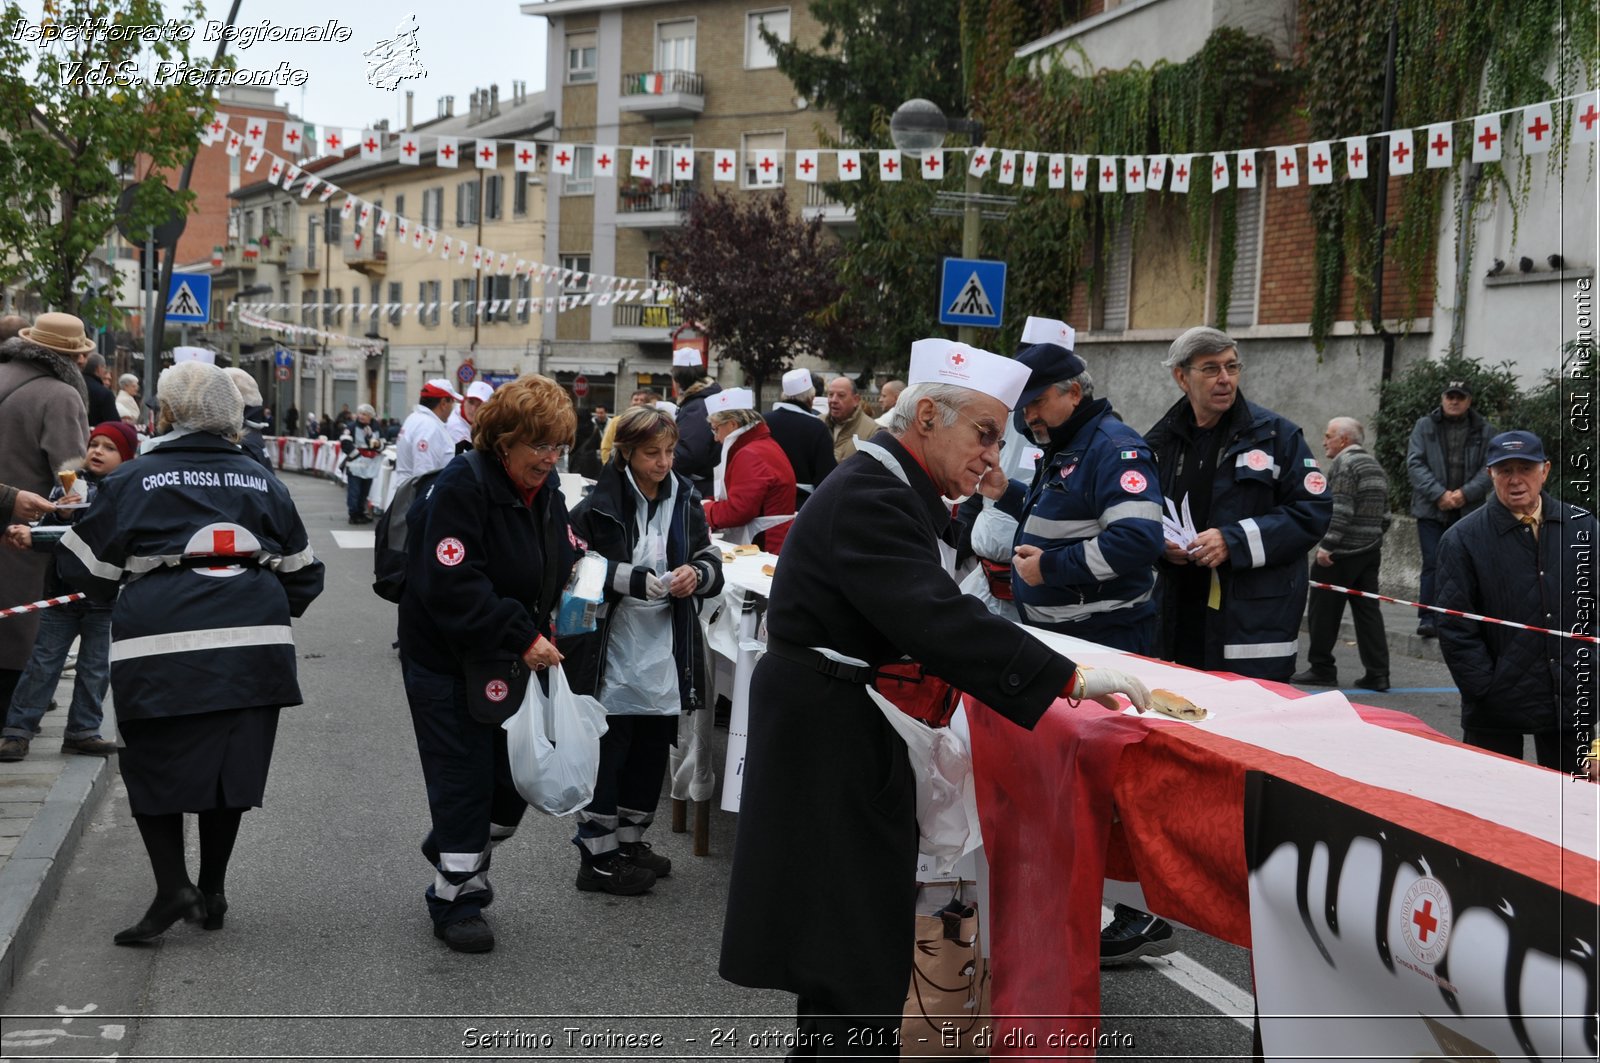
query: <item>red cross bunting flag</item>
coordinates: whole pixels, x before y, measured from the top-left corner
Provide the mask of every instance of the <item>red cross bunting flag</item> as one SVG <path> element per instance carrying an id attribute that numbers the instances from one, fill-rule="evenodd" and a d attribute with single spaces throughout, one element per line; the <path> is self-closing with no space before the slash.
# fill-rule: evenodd
<path id="1" fill-rule="evenodd" d="M 635 178 L 642 179 L 653 179 L 653 150 L 644 148 L 635 148 L 631 150 L 630 169 L 630 175 Z"/>
<path id="2" fill-rule="evenodd" d="M 782 166 L 782 160 L 779 152 L 769 149 L 761 149 L 756 152 L 756 157 L 753 165 L 757 184 L 766 185 L 779 184 L 783 178 Z"/>
<path id="3" fill-rule="evenodd" d="M 1275 187 L 1290 187 L 1299 184 L 1299 168 L 1296 148 L 1292 146 L 1273 148 L 1274 156 Z"/>
<path id="4" fill-rule="evenodd" d="M 1100 192 L 1115 192 L 1118 187 L 1118 159 L 1114 157 L 1101 157 L 1097 160 L 1099 179 L 1098 188 Z"/>
<path id="5" fill-rule="evenodd" d="M 556 143 L 551 146 L 550 157 L 550 172 L 555 174 L 572 175 L 575 158 L 575 145 L 568 143 Z"/>
<path id="6" fill-rule="evenodd" d="M 1524 109 L 1522 113 L 1522 150 L 1527 155 L 1548 153 L 1553 136 L 1552 109 L 1550 103 L 1541 103 Z"/>
<path id="7" fill-rule="evenodd" d="M 243 143 L 246 148 L 257 149 L 265 148 L 266 121 L 252 118 L 247 123 Z"/>
<path id="8" fill-rule="evenodd" d="M 285 167 L 283 160 L 275 157 L 269 169 L 266 179 L 269 184 L 277 185 L 284 171 Z"/>
<path id="9" fill-rule="evenodd" d="M 693 149 L 685 147 L 674 147 L 671 152 L 672 159 L 671 164 L 672 170 L 671 179 L 678 181 L 692 181 L 694 177 L 694 170 L 695 166 Z M 816 163 L 816 152 L 812 151 L 813 171 Z"/>
<path id="10" fill-rule="evenodd" d="M 395 237 L 397 243 L 404 242 L 407 235 L 407 220 L 402 216 L 396 216 L 395 221 L 396 232 Z"/>
<path id="11" fill-rule="evenodd" d="M 1572 138 L 1574 143 L 1595 143 L 1600 132 L 1600 93 L 1588 93 L 1578 98 L 1574 105 L 1574 112 Z"/>
<path id="12" fill-rule="evenodd" d="M 431 255 L 434 250 L 438 235 L 434 230 L 428 229 L 424 238 L 425 252 Z"/>
<path id="13" fill-rule="evenodd" d="M 1024 187 L 1034 187 L 1039 166 L 1039 154 L 1035 152 L 1025 152 L 1023 156 L 1022 174 Z"/>
<path id="14" fill-rule="evenodd" d="M 1070 165 L 1071 187 L 1073 191 L 1085 191 L 1091 164 L 1089 156 L 1074 155 L 1069 157 Z"/>
<path id="15" fill-rule="evenodd" d="M 256 148 L 250 150 L 245 162 L 244 167 L 245 171 L 252 172 L 257 168 L 266 153 L 263 149 Z"/>
<path id="16" fill-rule="evenodd" d="M 287 165 L 285 175 L 281 186 L 286 192 L 290 189 L 302 174 L 302 169 L 297 165 L 291 163 Z"/>
<path id="17" fill-rule="evenodd" d="M 491 170 L 497 168 L 498 158 L 498 143 L 493 140 L 480 138 L 476 142 L 474 153 L 474 157 L 477 168 Z"/>
<path id="18" fill-rule="evenodd" d="M 213 143 L 221 139 L 228 131 L 229 116 L 222 112 L 216 112 L 212 117 L 211 121 L 204 131 L 209 143 Z"/>
<path id="19" fill-rule="evenodd" d="M 1174 155 L 1170 165 L 1170 189 L 1173 193 L 1184 194 L 1188 192 L 1192 175 L 1193 154 Z"/>
<path id="20" fill-rule="evenodd" d="M 382 144 L 377 131 L 370 129 L 364 129 L 361 134 L 360 147 L 360 157 L 362 161 L 371 162 L 380 161 Z"/>
<path id="21" fill-rule="evenodd" d="M 878 152 L 879 176 L 880 181 L 901 181 L 901 164 L 900 151 L 893 149 L 886 149 Z"/>
<path id="22" fill-rule="evenodd" d="M 399 140 L 397 150 L 399 163 L 407 165 L 420 165 L 421 147 L 419 138 L 413 134 L 403 134 Z"/>
<path id="23" fill-rule="evenodd" d="M 445 234 L 441 239 L 441 258 L 447 260 L 451 257 L 453 246 L 451 237 Z"/>
<path id="24" fill-rule="evenodd" d="M 795 163 L 796 175 L 801 182 L 814 183 L 818 181 L 818 162 L 819 152 L 815 150 L 797 150 Z"/>
<path id="25" fill-rule="evenodd" d="M 1395 130 L 1388 134 L 1389 173 L 1393 176 L 1411 174 L 1414 169 L 1414 144 L 1412 129 Z"/>
<path id="26" fill-rule="evenodd" d="M 324 181 L 323 188 L 319 196 L 319 202 L 326 203 L 340 190 L 331 183 Z"/>
<path id="27" fill-rule="evenodd" d="M 923 151 L 921 158 L 921 176 L 927 180 L 940 180 L 945 176 L 944 154 L 942 150 Z"/>
<path id="28" fill-rule="evenodd" d="M 1306 163 L 1308 185 L 1324 185 L 1333 183 L 1334 171 L 1333 155 L 1330 141 L 1315 141 L 1308 146 Z"/>
<path id="29" fill-rule="evenodd" d="M 303 149 L 304 144 L 307 139 L 302 124 L 297 122 L 285 122 L 282 129 L 281 140 L 281 146 L 283 150 L 299 154 Z"/>
<path id="30" fill-rule="evenodd" d="M 1236 183 L 1239 188 L 1257 188 L 1257 170 L 1256 153 L 1253 148 L 1236 152 L 1237 159 L 1235 164 L 1236 176 Z"/>
<path id="31" fill-rule="evenodd" d="M 737 179 L 738 160 L 736 151 L 732 149 L 715 149 L 713 153 L 713 181 L 718 182 L 731 182 Z M 859 170 L 859 162 L 857 162 L 857 170 Z M 852 176 L 844 179 L 854 179 Z"/>
<path id="32" fill-rule="evenodd" d="M 1369 152 L 1367 137 L 1352 137 L 1344 140 L 1347 178 L 1351 180 L 1365 180 L 1368 174 Z"/>
<path id="33" fill-rule="evenodd" d="M 240 154 L 242 142 L 242 135 L 231 131 L 227 133 L 224 143 L 226 154 L 231 157 L 236 157 Z"/>
<path id="34" fill-rule="evenodd" d="M 594 149 L 594 157 L 593 172 L 595 177 L 615 177 L 617 163 L 616 152 L 613 147 L 596 145 Z"/>
<path id="35" fill-rule="evenodd" d="M 1166 155 L 1155 155 L 1147 159 L 1145 169 L 1145 186 L 1147 191 L 1161 191 L 1163 187 L 1170 165 L 1170 161 Z"/>
<path id="36" fill-rule="evenodd" d="M 472 257 L 472 262 L 474 270 L 481 268 L 483 264 L 483 247 L 475 245 Z"/>
<path id="37" fill-rule="evenodd" d="M 1450 168 L 1453 163 L 1453 123 L 1446 122 L 1430 125 L 1427 129 L 1426 168 Z"/>
<path id="38" fill-rule="evenodd" d="M 1047 171 L 1049 178 L 1049 187 L 1053 189 L 1065 188 L 1067 175 L 1067 163 L 1065 154 L 1051 154 L 1048 159 Z"/>
<path id="39" fill-rule="evenodd" d="M 312 193 L 320 183 L 320 179 L 313 176 L 307 175 L 301 191 L 302 200 L 309 199 Z"/>
<path id="40" fill-rule="evenodd" d="M 537 161 L 537 151 L 536 146 L 533 142 L 523 141 L 513 141 L 513 150 L 514 171 L 531 173 L 536 171 Z"/>
<path id="41" fill-rule="evenodd" d="M 993 162 L 994 150 L 985 145 L 976 148 L 970 153 L 968 172 L 970 176 L 981 178 L 987 174 L 991 168 Z"/>
<path id="42" fill-rule="evenodd" d="M 436 149 L 436 165 L 441 167 L 454 168 L 458 167 L 460 152 L 458 138 L 446 136 L 435 137 Z"/>
<path id="43" fill-rule="evenodd" d="M 998 181 L 1002 184 L 1013 184 L 1016 178 L 1017 162 L 1017 152 L 1012 150 L 1000 150 L 998 161 Z"/>
<path id="44" fill-rule="evenodd" d="M 341 220 L 349 221 L 355 209 L 356 197 L 352 194 L 348 194 L 344 202 L 340 212 Z"/>
<path id="45" fill-rule="evenodd" d="M 1125 190 L 1129 193 L 1143 193 L 1145 189 L 1145 182 L 1146 178 L 1144 160 L 1142 156 L 1132 156 L 1124 159 Z"/>
<path id="46" fill-rule="evenodd" d="M 468 246 L 467 241 L 459 241 L 456 247 L 456 256 L 458 264 L 464 264 L 467 258 Z"/>
<path id="47" fill-rule="evenodd" d="M 852 149 L 838 151 L 836 157 L 836 166 L 838 177 L 841 181 L 855 181 L 861 179 L 862 171 L 860 152 Z"/>
<path id="48" fill-rule="evenodd" d="M 423 244 L 423 226 L 417 225 L 412 228 L 412 239 L 411 241 L 413 249 L 420 249 Z"/>
<path id="49" fill-rule="evenodd" d="M 1220 191 L 1229 187 L 1230 181 L 1230 176 L 1226 153 L 1218 152 L 1212 154 L 1210 171 L 1211 179 L 1211 190 Z"/>
<path id="50" fill-rule="evenodd" d="M 325 153 L 332 154 L 339 154 L 344 150 L 345 142 L 342 129 L 336 128 L 330 128 L 325 132 L 321 142 Z"/>
<path id="51" fill-rule="evenodd" d="M 377 236 L 382 237 L 386 235 L 390 218 L 390 213 L 380 208 L 374 232 Z"/>
<path id="52" fill-rule="evenodd" d="M 1502 157 L 1502 140 L 1500 115 L 1496 113 L 1477 116 L 1473 121 L 1473 146 L 1471 159 L 1474 163 L 1489 162 L 1499 162 Z"/>
<path id="53" fill-rule="evenodd" d="M 510 256 L 506 253 L 501 253 L 497 265 L 497 274 L 504 275 L 507 270 Z"/>
<path id="54" fill-rule="evenodd" d="M 372 209 L 371 205 L 361 201 L 356 224 L 357 230 L 364 229 L 370 217 Z"/>

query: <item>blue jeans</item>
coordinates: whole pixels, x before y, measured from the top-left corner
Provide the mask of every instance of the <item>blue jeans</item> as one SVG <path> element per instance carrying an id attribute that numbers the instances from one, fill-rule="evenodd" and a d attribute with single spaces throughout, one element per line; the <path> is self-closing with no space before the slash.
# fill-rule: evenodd
<path id="1" fill-rule="evenodd" d="M 32 654 L 16 687 L 0 737 L 32 738 L 58 683 L 74 637 L 81 640 L 65 734 L 66 739 L 98 738 L 103 716 L 103 700 L 108 687 L 112 608 L 108 607 L 87 607 L 82 602 L 43 610 Z"/>
<path id="2" fill-rule="evenodd" d="M 372 485 L 372 478 L 349 475 L 347 479 L 347 505 L 348 515 L 352 518 L 364 516 L 369 493 Z"/>

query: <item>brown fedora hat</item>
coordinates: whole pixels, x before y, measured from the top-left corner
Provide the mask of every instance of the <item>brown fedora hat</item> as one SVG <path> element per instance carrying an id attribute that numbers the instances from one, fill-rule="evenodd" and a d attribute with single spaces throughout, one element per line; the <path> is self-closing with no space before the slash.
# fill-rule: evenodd
<path id="1" fill-rule="evenodd" d="M 61 353 L 73 355 L 95 351 L 96 347 L 95 341 L 87 337 L 83 321 L 74 315 L 63 313 L 46 313 L 39 315 L 32 328 L 23 328 L 19 334 L 22 339 Z"/>

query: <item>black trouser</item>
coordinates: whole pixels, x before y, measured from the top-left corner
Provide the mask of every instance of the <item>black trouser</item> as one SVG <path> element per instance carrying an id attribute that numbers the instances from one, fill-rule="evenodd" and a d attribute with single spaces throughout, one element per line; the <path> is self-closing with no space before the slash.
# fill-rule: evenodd
<path id="1" fill-rule="evenodd" d="M 669 749 L 677 733 L 678 716 L 607 715 L 608 731 L 600 738 L 600 756 L 593 799 L 577 816 L 578 826 L 575 841 L 585 859 L 604 856 L 622 844 L 638 842 L 652 821 L 661 796 Z"/>
<path id="2" fill-rule="evenodd" d="M 1453 521 L 1436 520 L 1428 518 L 1417 518 L 1416 525 L 1422 561 L 1420 577 L 1419 602 L 1426 605 L 1435 605 L 1436 561 L 1439 543 Z M 1419 629 L 1434 629 L 1440 614 L 1427 610 L 1418 610 Z"/>
<path id="3" fill-rule="evenodd" d="M 1541 731 L 1532 733 L 1534 741 L 1536 762 L 1541 766 L 1573 775 L 1578 773 L 1583 764 L 1576 735 L 1572 732 Z M 1463 742 L 1468 745 L 1484 749 L 1517 759 L 1522 759 L 1524 734 L 1520 732 L 1490 731 L 1463 728 Z"/>
<path id="4" fill-rule="evenodd" d="M 890 1009 L 887 998 L 881 1013 L 868 1015 L 843 1013 L 831 1002 L 818 997 L 798 996 L 797 1001 L 797 1029 L 799 1044 L 787 1054 L 796 1058 L 826 1057 L 832 1059 L 873 1059 L 900 1056 L 898 1040 L 902 1022 L 902 1012 Z M 903 994 L 898 1004 L 903 1010 Z"/>
<path id="5" fill-rule="evenodd" d="M 1358 651 L 1367 676 L 1385 678 L 1389 675 L 1390 661 L 1383 618 L 1377 601 L 1312 588 L 1309 597 L 1308 612 L 1309 646 L 1307 658 L 1311 670 L 1332 675 L 1337 670 L 1333 652 L 1346 602 L 1348 598 L 1354 622 Z M 1376 593 L 1378 589 L 1381 548 L 1337 558 L 1327 567 L 1311 564 L 1311 580 Z"/>
<path id="6" fill-rule="evenodd" d="M 428 797 L 433 828 L 423 843 L 423 851 L 436 867 L 436 877 L 425 893 L 433 921 L 441 926 L 475 916 L 494 899 L 488 879 L 491 848 L 513 835 L 527 806 L 512 784 L 504 732 L 499 725 L 476 721 L 467 712 L 465 680 L 406 661 L 403 665 L 405 685 Z"/>

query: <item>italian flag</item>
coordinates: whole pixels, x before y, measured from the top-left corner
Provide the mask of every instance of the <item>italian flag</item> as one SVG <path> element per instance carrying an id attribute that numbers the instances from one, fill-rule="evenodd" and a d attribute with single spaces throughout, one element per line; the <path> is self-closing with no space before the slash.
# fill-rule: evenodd
<path id="1" fill-rule="evenodd" d="M 1137 450 L 1124 450 L 1120 452 L 1120 458 L 1124 460 L 1136 460 L 1138 456 Z"/>
<path id="2" fill-rule="evenodd" d="M 255 259 L 259 258 L 259 244 L 258 240 L 252 239 L 247 242 L 244 251 L 244 258 L 249 259 Z"/>
<path id="3" fill-rule="evenodd" d="M 643 93 L 650 94 L 664 94 L 664 76 L 656 71 L 640 75 L 640 88 Z"/>

